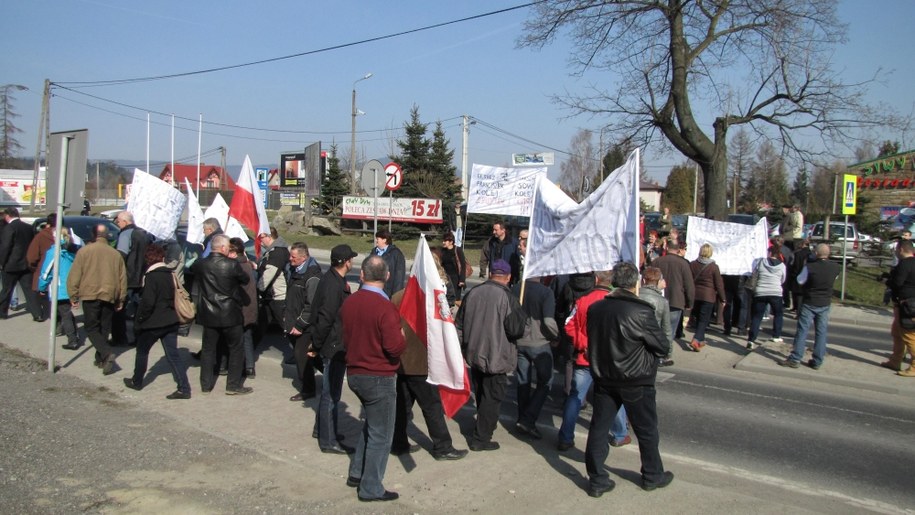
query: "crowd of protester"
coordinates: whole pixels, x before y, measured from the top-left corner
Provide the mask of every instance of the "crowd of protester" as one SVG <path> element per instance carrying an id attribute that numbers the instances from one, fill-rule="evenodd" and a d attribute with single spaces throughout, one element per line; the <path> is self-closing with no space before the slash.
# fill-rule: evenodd
<path id="1" fill-rule="evenodd" d="M 375 246 L 361 264 L 358 290 L 353 292 L 347 278 L 358 255 L 347 244 L 333 247 L 327 267 L 311 256 L 305 242 L 286 243 L 274 229 L 256 236 L 263 248 L 260 257 L 249 259 L 242 240 L 226 237 L 216 219 L 205 220 L 202 245 L 181 247 L 176 241 L 155 241 L 125 210 L 115 218 L 120 231 L 114 246 L 109 245 L 106 225 L 96 226 L 93 241 L 80 242 L 51 215 L 39 233 L 20 220 L 16 208 L 5 209 L 0 232 L 0 318 L 8 318 L 14 287 L 21 286 L 32 319 L 42 323 L 50 317 L 54 267 L 58 276 L 55 318 L 68 351 L 82 347 L 73 310 L 82 309 L 84 330 L 95 351 L 95 363 L 106 376 L 117 371 L 115 346 L 136 346 L 134 367 L 124 386 L 137 391 L 144 389 L 151 347 L 159 340 L 177 388 L 167 399 L 190 399 L 193 390 L 177 339 L 188 332 L 175 307 L 181 284 L 190 290 L 203 335 L 200 353 L 199 392 L 211 393 L 224 375 L 226 395 L 252 394 L 248 381 L 256 377 L 257 346 L 271 326 L 283 332 L 296 369 L 290 401 L 301 402 L 317 397 L 314 433 L 320 452 L 353 456 L 346 481 L 363 501 L 387 501 L 399 497 L 383 486 L 387 456 L 416 452 L 421 448 L 408 440 L 407 427 L 414 403 L 420 406 L 433 446 L 430 454 L 437 460 L 458 460 L 469 452 L 454 447 L 437 389 L 428 383 L 427 348 L 397 312 L 408 277 L 404 255 L 386 229 L 375 234 Z M 666 487 L 674 477 L 661 463 L 654 384 L 658 368 L 672 366 L 675 343 L 692 352 L 703 352 L 710 324 L 721 324 L 724 335 L 746 336 L 746 349 L 759 347 L 762 321 L 772 319 L 772 343 L 782 343 L 783 319 L 788 308 L 799 319 L 792 353 L 779 364 L 796 369 L 806 353 L 806 335 L 812 326 L 816 337 L 808 367 L 819 369 L 824 363 L 830 299 L 839 266 L 830 260 L 827 244 L 812 247 L 791 228 L 770 241 L 766 256 L 753 262 L 752 272 L 737 276 L 721 275 L 711 244 L 701 244 L 696 261 L 686 261 L 686 246 L 675 228 L 667 226 L 663 235 L 646 230 L 636 263 L 618 263 L 613 270 L 523 280 L 528 231 L 512 236 L 507 224 L 498 222 L 482 249 L 478 272 L 485 282 L 468 290 L 467 279 L 474 271 L 450 231 L 432 251 L 460 337 L 475 400 L 476 418 L 468 449 L 478 452 L 500 449 L 494 438 L 501 407 L 513 379 L 517 386 L 515 434 L 520 438 L 542 439 L 537 423 L 552 388 L 555 371 L 562 371 L 564 400 L 556 447 L 561 453 L 573 448 L 578 417 L 589 400 L 594 409 L 585 449 L 589 496 L 598 497 L 615 487 L 603 465 L 610 448 L 631 444 L 630 428 L 639 442 L 644 490 Z M 894 305 L 893 355 L 883 366 L 904 376 L 915 377 L 915 368 L 902 369 L 907 353 L 915 353 L 915 265 L 911 240 L 897 244 L 897 260 L 887 282 Z M 362 403 L 365 424 L 355 447 L 346 445 L 337 423 L 344 382 Z M 683 340 L 687 319 L 693 338 Z"/>

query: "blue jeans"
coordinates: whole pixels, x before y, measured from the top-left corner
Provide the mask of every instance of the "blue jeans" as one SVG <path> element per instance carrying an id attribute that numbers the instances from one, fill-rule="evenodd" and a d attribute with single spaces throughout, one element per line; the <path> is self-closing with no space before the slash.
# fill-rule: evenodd
<path id="1" fill-rule="evenodd" d="M 391 447 L 394 432 L 396 397 L 396 376 L 349 375 L 348 386 L 359 399 L 363 407 L 364 421 L 354 457 L 349 467 L 349 476 L 362 479 L 358 488 L 358 496 L 363 499 L 379 498 L 385 494 L 385 488 L 382 484 Z"/>
<path id="2" fill-rule="evenodd" d="M 816 366 L 822 365 L 825 356 L 828 322 L 831 306 L 813 306 L 804 303 L 799 316 L 794 343 L 794 348 L 788 358 L 790 360 L 800 362 L 803 358 L 806 347 L 806 339 L 812 320 L 815 325 L 815 340 L 813 352 L 813 361 Z"/>
<path id="3" fill-rule="evenodd" d="M 558 435 L 558 442 L 563 443 L 570 443 L 574 441 L 574 432 L 579 414 L 587 394 L 593 382 L 593 378 L 588 367 L 576 365 L 573 374 L 571 390 L 564 403 L 562 422 Z M 628 435 L 627 418 L 625 407 L 621 405 L 610 428 L 610 433 L 615 440 L 622 440 Z"/>
<path id="4" fill-rule="evenodd" d="M 321 449 L 339 446 L 336 438 L 338 423 L 338 405 L 341 398 L 346 366 L 344 362 L 335 359 L 323 358 L 324 365 L 323 378 L 323 385 L 316 416 L 316 422 L 319 438 L 319 445 Z"/>
<path id="5" fill-rule="evenodd" d="M 699 342 L 705 342 L 705 333 L 708 326 L 710 324 L 715 302 L 695 301 L 694 313 L 696 313 L 697 319 L 694 336 L 693 339 Z"/>
<path id="6" fill-rule="evenodd" d="M 748 336 L 748 341 L 755 342 L 758 336 L 762 320 L 766 307 L 770 307 L 773 315 L 773 338 L 779 338 L 782 334 L 784 306 L 782 296 L 755 296 L 753 299 L 752 322 Z"/>
<path id="7" fill-rule="evenodd" d="M 132 378 L 134 384 L 141 386 L 148 367 L 149 352 L 157 340 L 161 341 L 165 356 L 177 386 L 178 391 L 189 394 L 191 390 L 187 374 L 187 368 L 178 351 L 177 340 L 178 324 L 159 328 L 141 330 L 137 338 L 134 372 Z"/>
<path id="8" fill-rule="evenodd" d="M 664 469 L 659 449 L 658 420 L 656 406 L 656 391 L 654 386 L 611 387 L 597 383 L 594 389 L 594 409 L 585 452 L 586 467 L 592 487 L 605 487 L 609 485 L 609 473 L 604 465 L 609 452 L 609 443 L 606 436 L 611 424 L 611 414 L 619 412 L 620 407 L 625 406 L 630 416 L 634 432 L 638 438 L 642 477 L 644 481 L 655 483 L 662 481 Z"/>
<path id="9" fill-rule="evenodd" d="M 673 349 L 673 340 L 677 338 L 678 328 L 682 331 L 683 309 L 671 308 L 670 311 L 671 335 L 671 340 L 668 346 L 668 353 L 667 357 L 671 357 Z"/>
<path id="10" fill-rule="evenodd" d="M 553 368 L 553 362 L 552 349 L 548 343 L 538 347 L 518 346 L 518 358 L 516 372 L 518 385 L 517 387 L 518 421 L 530 427 L 534 427 L 550 391 Z M 536 377 L 536 389 L 532 392 L 531 384 L 533 380 L 532 375 Z"/>

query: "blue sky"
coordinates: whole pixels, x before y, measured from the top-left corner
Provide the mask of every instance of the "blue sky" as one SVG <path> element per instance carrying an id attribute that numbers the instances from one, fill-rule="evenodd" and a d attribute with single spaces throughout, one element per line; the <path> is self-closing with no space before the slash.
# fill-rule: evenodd
<path id="1" fill-rule="evenodd" d="M 229 165 L 239 165 L 247 153 L 256 164 L 275 165 L 281 152 L 299 149 L 319 139 L 327 150 L 334 139 L 346 156 L 350 147 L 351 93 L 353 82 L 371 71 L 375 76 L 357 84 L 358 108 L 366 113 L 357 119 L 357 151 L 368 159 L 385 157 L 415 103 L 424 122 L 443 120 L 459 167 L 461 142 L 460 115 L 467 114 L 538 144 L 528 143 L 475 124 L 470 130 L 470 163 L 506 165 L 512 153 L 565 149 L 579 128 L 598 129 L 602 120 L 574 117 L 549 101 L 550 94 L 582 90 L 593 82 L 613 80 L 609 75 L 568 76 L 568 39 L 562 39 L 540 51 L 515 48 L 529 10 L 523 9 L 400 37 L 261 65 L 161 81 L 78 89 L 85 93 L 141 109 L 133 109 L 64 90 L 56 90 L 51 105 L 51 131 L 89 128 L 89 159 L 144 160 L 146 156 L 146 109 L 190 119 L 176 121 L 175 154 L 178 159 L 197 155 L 197 114 L 204 118 L 203 151 L 225 145 Z M 442 2 L 418 1 L 251 1 L 7 0 L 0 20 L 4 51 L 0 55 L 0 84 L 23 84 L 31 90 L 16 93 L 20 142 L 34 155 L 43 82 L 97 81 L 171 74 L 256 61 L 348 43 L 484 13 L 521 4 L 521 0 Z M 884 80 L 871 86 L 870 101 L 887 103 L 897 114 L 911 114 L 915 108 L 915 71 L 909 62 L 914 49 L 908 25 L 915 19 L 915 2 L 908 0 L 842 1 L 839 8 L 842 20 L 850 23 L 849 43 L 836 49 L 835 66 L 850 80 L 865 80 L 882 67 Z M 170 117 L 152 114 L 151 160 L 168 161 L 170 156 Z M 644 154 L 649 175 L 663 184 L 671 164 L 683 161 L 678 155 L 659 155 L 649 151 Z M 307 133 L 266 132 L 214 126 L 208 122 Z M 903 134 L 877 134 L 876 138 L 901 140 L 905 149 L 912 146 Z M 829 149 L 840 159 L 851 160 L 853 149 Z M 204 160 L 218 164 L 218 155 Z"/>

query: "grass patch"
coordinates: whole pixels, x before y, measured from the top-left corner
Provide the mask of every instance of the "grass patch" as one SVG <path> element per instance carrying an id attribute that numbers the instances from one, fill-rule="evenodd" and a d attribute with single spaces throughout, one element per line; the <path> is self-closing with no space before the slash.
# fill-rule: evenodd
<path id="1" fill-rule="evenodd" d="M 307 236 L 294 232 L 279 231 L 281 237 L 289 243 L 304 241 L 310 248 L 330 250 L 337 245 L 346 244 L 361 256 L 366 256 L 374 247 L 374 238 L 367 234 L 363 235 L 347 235 Z M 482 243 L 468 242 L 469 248 L 464 248 L 465 257 L 474 268 L 475 274 L 477 273 Z M 399 247 L 408 260 L 412 260 L 415 253 L 417 240 L 412 239 L 408 240 L 395 240 L 395 244 Z M 429 240 L 430 247 L 441 246 L 441 242 L 437 240 Z"/>
<path id="2" fill-rule="evenodd" d="M 846 276 L 845 301 L 851 303 L 873 306 L 883 306 L 883 298 L 886 287 L 885 282 L 877 279 L 888 269 L 875 267 L 848 267 Z M 841 273 L 835 284 L 833 295 L 836 299 L 841 297 Z"/>

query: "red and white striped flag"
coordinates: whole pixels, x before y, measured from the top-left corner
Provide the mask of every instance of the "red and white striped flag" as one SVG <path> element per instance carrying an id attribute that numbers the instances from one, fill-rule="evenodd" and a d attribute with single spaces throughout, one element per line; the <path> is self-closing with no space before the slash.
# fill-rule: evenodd
<path id="1" fill-rule="evenodd" d="M 229 209 L 229 215 L 253 232 L 255 237 L 255 245 L 259 256 L 260 243 L 256 236 L 262 233 L 270 233 L 269 222 L 265 209 L 262 194 L 258 186 L 253 167 L 248 155 L 246 155 L 235 189 Z"/>
<path id="2" fill-rule="evenodd" d="M 446 297 L 446 288 L 439 274 L 425 238 L 420 236 L 411 274 L 406 286 L 400 308 L 400 314 L 426 346 L 428 354 L 428 383 L 438 385 L 445 413 L 451 419 L 470 397 L 470 383 L 462 353 L 456 327 Z"/>

